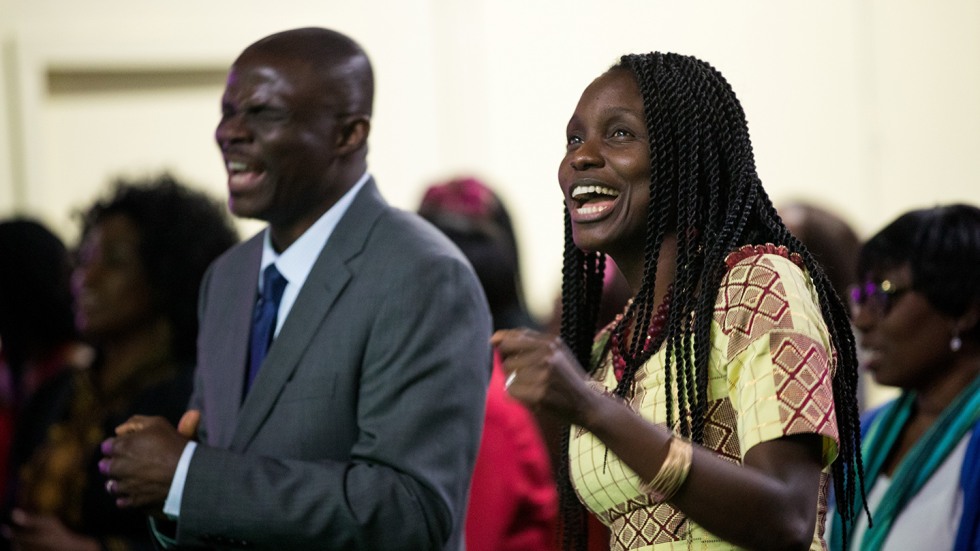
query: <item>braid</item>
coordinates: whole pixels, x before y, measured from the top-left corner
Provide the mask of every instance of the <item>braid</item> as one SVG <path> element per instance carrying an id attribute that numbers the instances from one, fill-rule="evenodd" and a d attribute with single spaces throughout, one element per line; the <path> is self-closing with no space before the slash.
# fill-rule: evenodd
<path id="1" fill-rule="evenodd" d="M 821 311 L 825 320 L 831 320 L 827 323 L 833 347 L 837 352 L 836 370 L 832 382 L 839 436 L 839 455 L 832 467 L 834 487 L 838 510 L 841 516 L 843 541 L 848 541 L 848 526 L 858 512 L 853 509 L 859 494 L 864 512 L 870 517 L 865 489 L 863 484 L 864 470 L 860 442 L 860 415 L 857 397 L 858 373 L 856 367 L 856 344 L 847 309 L 838 296 L 829 277 L 818 263 L 799 241 L 782 223 L 774 206 L 765 195 L 759 199 L 760 207 L 767 215 L 766 220 L 774 234 L 791 249 L 801 255 L 810 273 L 818 294 Z"/>
<path id="2" fill-rule="evenodd" d="M 587 253 L 575 246 L 572 235 L 570 214 L 566 206 L 564 213 L 565 238 L 561 294 L 562 310 L 560 336 L 583 368 L 590 370 L 592 342 L 595 334 L 604 277 L 605 256 L 597 253 Z M 557 479 L 559 494 L 560 522 L 564 550 L 586 551 L 586 511 L 578 500 L 571 482 L 568 457 L 570 427 L 566 426 L 561 429 L 560 453 L 557 468 Z"/>
<path id="3" fill-rule="evenodd" d="M 644 248 L 644 279 L 634 301 L 636 309 L 631 308 L 627 311 L 623 321 L 615 327 L 621 342 L 626 330 L 632 325 L 639 328 L 647 327 L 653 314 L 654 286 L 657 270 L 657 262 L 667 229 L 668 221 L 660 216 L 656 210 L 650 208 L 647 213 L 646 228 L 646 238 Z M 625 397 L 629 391 L 635 372 L 658 347 L 660 343 L 655 343 L 644 352 L 644 341 L 645 333 L 641 331 L 634 331 L 627 352 L 624 356 L 627 361 L 625 372 L 615 392 L 621 397 Z M 668 143 L 657 151 L 651 151 L 650 159 L 651 173 L 661 170 L 669 170 L 672 152 Z M 654 186 L 651 182 L 650 195 L 651 205 L 671 201 L 671 190 L 665 186 Z M 645 114 L 654 111 L 658 102 L 657 91 L 642 94 Z M 644 67 L 645 71 L 650 72 L 652 67 Z"/>
<path id="4" fill-rule="evenodd" d="M 560 334 L 582 367 L 589 370 L 591 361 L 591 346 L 595 334 L 604 277 L 605 255 L 597 253 L 587 253 L 575 246 L 572 236 L 570 214 L 566 207 L 564 211 L 565 239 L 562 285 L 562 313 Z"/>
<path id="5" fill-rule="evenodd" d="M 672 307 L 668 314 L 667 331 L 667 357 L 676 360 L 673 372 L 677 390 L 667 388 L 667 393 L 676 395 L 679 419 L 673 420 L 673 411 L 668 412 L 667 423 L 670 428 L 679 425 L 681 435 L 690 436 L 690 432 L 682 419 L 687 418 L 692 404 L 689 381 L 690 363 L 690 354 L 684 352 L 684 312 L 688 311 L 691 295 L 687 292 L 692 281 L 685 266 L 690 262 L 688 246 L 690 236 L 681 230 L 677 232 L 678 245 L 677 271 L 673 288 Z M 665 164 L 669 165 L 668 181 L 685 181 L 690 177 L 680 152 L 690 153 L 689 135 L 685 127 L 687 123 L 681 109 L 676 109 L 680 86 L 677 67 L 669 65 L 664 68 L 663 84 L 657 87 L 664 91 L 662 104 L 669 108 L 665 113 L 668 123 L 660 129 L 685 138 L 681 140 L 662 140 L 671 144 L 671 158 Z M 679 185 L 674 199 L 674 209 L 677 213 L 676 220 L 687 220 L 690 214 L 687 202 L 691 192 L 685 185 Z M 668 363 L 665 371 L 670 372 L 671 368 Z"/>
<path id="6" fill-rule="evenodd" d="M 698 282 L 702 276 L 703 248 L 698 228 L 703 228 L 701 196 L 699 191 L 701 139 L 705 134 L 703 116 L 698 102 L 692 100 L 691 96 L 698 96 L 702 93 L 697 85 L 701 79 L 697 78 L 696 68 L 689 65 L 679 65 L 677 69 L 681 82 L 671 87 L 675 90 L 673 105 L 683 124 L 677 131 L 681 151 L 687 153 L 679 162 L 678 174 L 681 185 L 677 203 L 678 237 L 677 278 L 675 282 L 676 295 L 681 306 L 675 310 L 678 325 L 673 341 L 672 353 L 681 360 L 678 365 L 679 390 L 687 393 L 686 404 L 682 401 L 681 435 L 703 442 L 703 436 L 695 427 L 695 419 L 703 419 L 707 413 L 707 385 L 700 385 L 697 373 L 701 371 L 707 372 L 707 361 L 703 370 L 698 370 L 697 365 L 701 359 L 707 359 L 707 354 L 691 354 L 693 343 L 693 321 L 691 314 L 695 314 L 700 296 L 706 294 L 697 292 Z"/>

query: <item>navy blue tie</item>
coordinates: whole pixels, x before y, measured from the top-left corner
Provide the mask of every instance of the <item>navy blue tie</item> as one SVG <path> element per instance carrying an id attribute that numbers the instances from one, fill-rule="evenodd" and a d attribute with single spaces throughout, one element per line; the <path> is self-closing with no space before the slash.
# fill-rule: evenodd
<path id="1" fill-rule="evenodd" d="M 264 270 L 262 291 L 254 308 L 250 342 L 249 367 L 245 388 L 246 394 L 258 372 L 273 338 L 277 321 L 278 310 L 287 281 L 277 269 L 273 263 Z"/>

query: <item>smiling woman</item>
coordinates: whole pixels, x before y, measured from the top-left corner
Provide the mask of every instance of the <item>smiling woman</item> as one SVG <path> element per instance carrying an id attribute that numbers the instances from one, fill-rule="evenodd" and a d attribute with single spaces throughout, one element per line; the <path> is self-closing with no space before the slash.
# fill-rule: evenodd
<path id="1" fill-rule="evenodd" d="M 678 54 L 629 55 L 586 88 L 568 124 L 566 153 L 557 174 L 565 202 L 566 237 L 560 341 L 529 331 L 498 331 L 493 339 L 513 380 L 507 390 L 514 397 L 571 425 L 564 435 L 561 488 L 565 548 L 583 549 L 585 508 L 610 528 L 612 549 L 665 550 L 687 545 L 703 549 L 822 549 L 831 469 L 845 519 L 851 520 L 855 480 L 861 479 L 856 398 L 856 359 L 847 313 L 820 267 L 780 221 L 758 178 L 743 110 L 724 78 L 706 62 Z M 633 296 L 623 313 L 595 336 L 595 326 L 607 254 L 628 280 Z"/>
<path id="2" fill-rule="evenodd" d="M 563 192 L 569 199 L 567 206 L 572 223 L 572 231 L 576 245 L 586 251 L 602 250 L 617 259 L 632 260 L 637 256 L 627 252 L 642 244 L 649 194 L 650 171 L 648 137 L 644 120 L 642 99 L 635 80 L 626 70 L 616 70 L 601 76 L 587 88 L 567 127 L 566 155 L 559 167 L 559 181 Z M 635 274 L 637 266 L 620 265 L 627 277 Z M 609 247 L 627 247 L 626 254 L 613 254 Z"/>

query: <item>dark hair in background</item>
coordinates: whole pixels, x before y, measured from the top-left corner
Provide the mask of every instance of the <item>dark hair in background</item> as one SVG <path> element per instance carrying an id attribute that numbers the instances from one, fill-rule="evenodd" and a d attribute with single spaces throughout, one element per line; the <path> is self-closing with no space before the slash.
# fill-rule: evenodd
<path id="1" fill-rule="evenodd" d="M 851 226 L 841 218 L 829 211 L 812 204 L 803 202 L 795 202 L 780 206 L 779 212 L 789 229 L 805 246 L 822 267 L 842 301 L 846 299 L 849 286 L 856 282 L 856 270 L 861 241 Z"/>
<path id="2" fill-rule="evenodd" d="M 458 246 L 472 265 L 484 290 L 492 313 L 494 330 L 537 326 L 526 307 L 516 238 L 511 219 L 501 200 L 491 189 L 478 179 L 469 177 L 455 179 L 443 184 L 430 186 L 425 193 L 418 211 L 421 216 L 433 224 Z"/>
<path id="3" fill-rule="evenodd" d="M 745 245 L 775 243 L 802 257 L 814 283 L 838 361 L 832 384 L 839 435 L 839 455 L 833 466 L 835 491 L 846 530 L 854 516 L 852 497 L 857 490 L 855 478 L 864 479 L 860 452 L 856 349 L 846 308 L 833 291 L 832 283 L 811 255 L 781 222 L 758 177 L 744 112 L 728 82 L 711 65 L 693 57 L 670 54 L 625 55 L 611 70 L 627 70 L 636 78 L 642 98 L 649 136 L 651 177 L 644 254 L 644 279 L 625 320 L 616 327 L 621 333 L 635 321 L 636 328 L 649 328 L 654 312 L 654 284 L 662 243 L 669 232 L 677 235 L 677 268 L 670 294 L 669 318 L 659 340 L 644 353 L 645 330 L 636 330 L 622 352 L 627 365 L 615 393 L 624 397 L 631 391 L 635 373 L 666 340 L 667 356 L 665 379 L 669 428 L 677 426 L 680 433 L 696 442 L 703 442 L 706 416 L 709 337 L 717 290 L 726 271 L 725 256 Z M 589 366 L 597 310 L 604 271 L 604 255 L 584 252 L 573 244 L 569 214 L 566 207 L 562 302 L 563 314 L 561 335 L 583 366 Z M 567 472 L 568 434 L 565 430 L 560 481 L 565 548 L 582 547 L 585 510 L 577 503 Z M 671 418 L 676 399 L 681 419 Z"/>
<path id="4" fill-rule="evenodd" d="M 0 337 L 14 376 L 20 377 L 19 370 L 30 355 L 38 350 L 47 349 L 69 340 L 75 336 L 70 285 L 70 256 L 62 241 L 38 221 L 26 219 L 13 219 L 0 223 L 0 320 Z"/>
<path id="5" fill-rule="evenodd" d="M 153 178 L 142 180 L 116 180 L 112 195 L 96 202 L 82 214 L 82 241 L 93 228 L 108 218 L 117 215 L 124 216 L 138 228 L 140 259 L 155 295 L 153 304 L 167 316 L 173 327 L 173 350 L 177 361 L 194 362 L 198 326 L 197 315 L 197 300 L 200 283 L 207 268 L 214 259 L 238 241 L 238 236 L 223 205 L 203 193 L 184 186 L 167 173 Z"/>
<path id="6" fill-rule="evenodd" d="M 934 308 L 945 315 L 956 317 L 963 315 L 969 308 L 980 305 L 980 208 L 963 203 L 906 212 L 890 223 L 869 239 L 861 251 L 857 273 L 858 277 L 863 278 L 908 264 L 911 271 L 913 289 L 925 296 Z M 980 340 L 980 323 L 961 336 L 975 341 Z"/>

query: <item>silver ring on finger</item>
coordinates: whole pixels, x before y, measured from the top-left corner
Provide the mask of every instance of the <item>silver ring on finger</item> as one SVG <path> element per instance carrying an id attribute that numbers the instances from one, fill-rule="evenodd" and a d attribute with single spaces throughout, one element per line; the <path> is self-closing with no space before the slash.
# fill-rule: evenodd
<path id="1" fill-rule="evenodd" d="M 509 390 L 510 386 L 513 384 L 517 377 L 517 369 L 508 375 L 505 381 L 504 386 L 505 391 Z"/>

